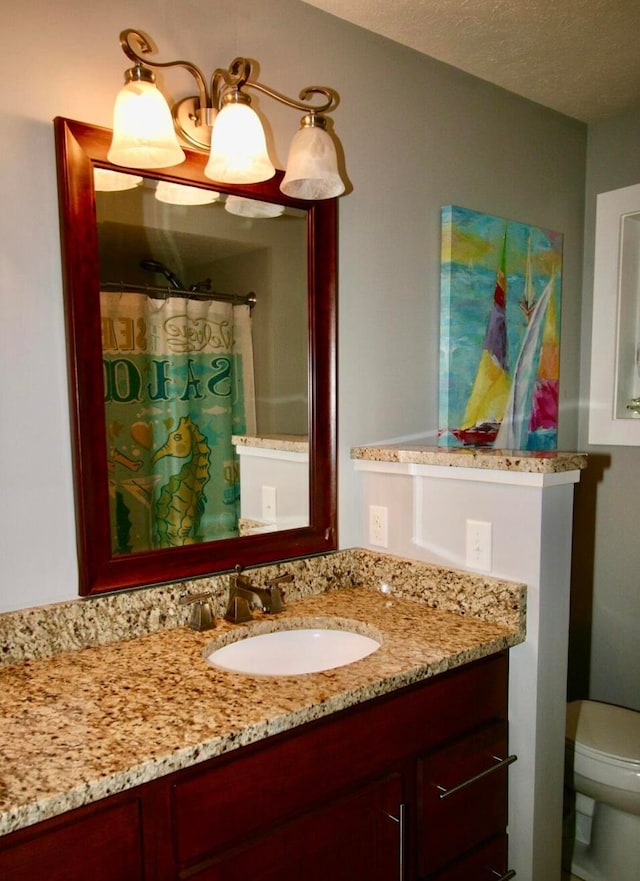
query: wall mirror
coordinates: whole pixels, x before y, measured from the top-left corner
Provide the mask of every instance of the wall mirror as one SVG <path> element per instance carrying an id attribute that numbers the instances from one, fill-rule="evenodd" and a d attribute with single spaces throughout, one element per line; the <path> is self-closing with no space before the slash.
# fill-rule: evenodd
<path id="1" fill-rule="evenodd" d="M 303 202 L 283 196 L 278 187 L 282 174 L 265 183 L 242 186 L 218 185 L 203 176 L 206 155 L 190 151 L 184 164 L 159 172 L 118 169 L 106 160 L 111 131 L 58 117 L 55 121 L 71 402 L 80 593 L 84 595 L 174 581 L 333 550 L 336 546 L 335 351 L 336 315 L 336 201 Z"/>
<path id="2" fill-rule="evenodd" d="M 636 185 L 599 194 L 597 198 L 594 276 L 589 419 L 589 444 L 640 445 L 640 185 Z"/>

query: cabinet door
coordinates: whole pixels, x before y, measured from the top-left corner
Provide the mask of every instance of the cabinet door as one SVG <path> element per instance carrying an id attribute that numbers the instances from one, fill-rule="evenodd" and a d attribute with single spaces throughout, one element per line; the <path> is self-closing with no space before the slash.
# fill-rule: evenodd
<path id="1" fill-rule="evenodd" d="M 0 877 L 5 881 L 95 881 L 141 881 L 143 877 L 143 856 L 141 838 L 140 805 L 136 799 L 123 802 L 108 802 L 68 813 L 59 818 L 19 832 L 0 841 Z"/>
<path id="2" fill-rule="evenodd" d="M 323 881 L 401 881 L 401 859 L 404 834 L 401 822 L 402 778 L 400 774 L 393 774 L 334 800 L 308 813 L 210 861 L 194 874 L 192 868 L 187 874 L 193 881 Z"/>

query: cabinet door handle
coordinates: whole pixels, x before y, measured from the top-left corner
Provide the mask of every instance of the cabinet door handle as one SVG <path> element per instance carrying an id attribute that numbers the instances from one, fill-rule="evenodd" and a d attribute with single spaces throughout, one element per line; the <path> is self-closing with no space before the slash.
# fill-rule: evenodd
<path id="1" fill-rule="evenodd" d="M 405 862 L 406 840 L 406 817 L 407 807 L 405 803 L 400 803 L 397 817 L 391 814 L 386 813 L 390 819 L 398 824 L 398 844 L 399 848 L 398 869 L 398 881 L 405 881 Z"/>
<path id="2" fill-rule="evenodd" d="M 495 871 L 493 873 L 496 877 L 495 881 L 509 881 L 517 876 L 515 870 L 508 870 L 504 875 L 499 872 Z"/>
<path id="3" fill-rule="evenodd" d="M 448 789 L 436 783 L 436 787 L 439 791 L 439 798 L 444 799 L 458 792 L 489 775 L 494 773 L 503 768 L 511 764 L 517 760 L 517 755 L 510 755 L 503 759 L 496 756 L 491 757 L 498 763 L 490 767 L 468 779 Z"/>

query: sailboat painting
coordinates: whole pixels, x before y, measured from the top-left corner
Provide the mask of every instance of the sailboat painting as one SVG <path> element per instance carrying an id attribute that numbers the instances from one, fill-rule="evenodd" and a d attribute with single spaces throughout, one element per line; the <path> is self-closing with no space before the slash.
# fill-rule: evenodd
<path id="1" fill-rule="evenodd" d="M 442 210 L 439 417 L 438 445 L 446 447 L 478 447 L 515 450 L 553 450 L 557 448 L 560 310 L 563 237 L 560 233 L 455 206 L 444 206 Z"/>

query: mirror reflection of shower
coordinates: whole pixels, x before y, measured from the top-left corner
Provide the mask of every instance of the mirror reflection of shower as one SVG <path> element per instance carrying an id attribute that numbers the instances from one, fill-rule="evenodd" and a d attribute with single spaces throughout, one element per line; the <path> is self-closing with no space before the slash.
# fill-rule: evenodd
<path id="1" fill-rule="evenodd" d="M 171 269 L 170 270 L 164 263 L 148 258 L 146 258 L 140 261 L 139 266 L 143 269 L 156 274 L 162 274 L 167 280 L 172 288 L 176 290 L 195 292 L 208 292 L 212 291 L 212 282 L 210 278 L 199 281 L 191 285 L 187 288 Z"/>
<path id="2" fill-rule="evenodd" d="M 309 415 L 308 232 L 308 212 L 288 207 L 280 216 L 267 220 L 238 216 L 226 211 L 222 200 L 203 206 L 164 205 L 156 199 L 156 181 L 145 177 L 137 187 L 120 192 L 95 192 L 101 291 L 117 293 L 124 291 L 145 294 L 157 301 L 176 297 L 188 300 L 215 299 L 251 307 L 257 418 L 260 435 L 308 435 Z"/>

